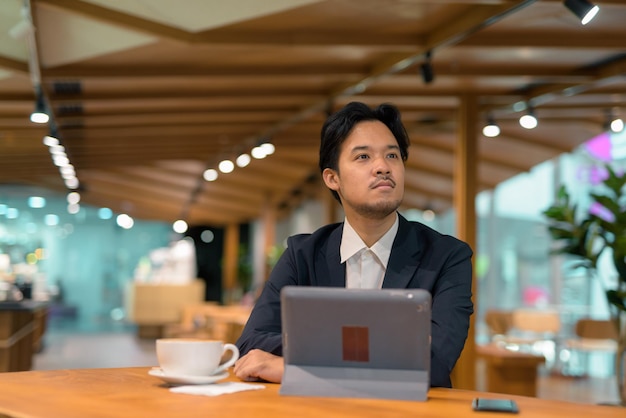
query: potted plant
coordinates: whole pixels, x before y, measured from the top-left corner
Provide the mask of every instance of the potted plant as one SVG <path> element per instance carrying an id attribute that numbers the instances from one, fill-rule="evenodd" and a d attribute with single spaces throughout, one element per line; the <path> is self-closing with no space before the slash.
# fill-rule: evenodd
<path id="1" fill-rule="evenodd" d="M 626 250 L 626 172 L 617 172 L 606 164 L 606 176 L 601 180 L 606 193 L 589 193 L 592 200 L 590 209 L 580 217 L 577 204 L 571 201 L 570 196 L 565 186 L 559 188 L 555 203 L 542 213 L 548 218 L 548 226 L 551 237 L 561 245 L 552 252 L 573 255 L 579 262 L 574 266 L 587 268 L 593 276 L 597 276 L 599 257 L 609 249 L 617 277 L 614 287 L 604 289 L 609 307 L 612 322 L 616 328 L 618 337 L 618 347 L 616 357 L 615 368 L 619 394 L 622 404 L 626 405 L 625 381 L 626 375 Z"/>

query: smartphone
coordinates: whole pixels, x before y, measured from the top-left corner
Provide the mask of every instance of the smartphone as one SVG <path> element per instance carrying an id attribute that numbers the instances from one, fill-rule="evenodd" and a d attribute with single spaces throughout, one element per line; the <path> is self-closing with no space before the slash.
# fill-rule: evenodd
<path id="1" fill-rule="evenodd" d="M 478 411 L 506 412 L 513 413 L 518 413 L 519 411 L 518 407 L 515 401 L 510 399 L 498 399 L 478 398 L 474 398 L 472 404 L 473 410 Z"/>

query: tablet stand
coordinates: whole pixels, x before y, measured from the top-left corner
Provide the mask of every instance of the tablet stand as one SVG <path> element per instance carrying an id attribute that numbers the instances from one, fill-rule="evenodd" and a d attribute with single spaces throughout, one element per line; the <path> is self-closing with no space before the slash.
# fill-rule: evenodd
<path id="1" fill-rule="evenodd" d="M 286 364 L 280 391 L 281 395 L 330 397 L 351 398 L 369 398 L 402 400 L 425 401 L 429 387 L 429 376 L 427 371 L 421 370 L 379 369 L 342 367 L 329 367 L 290 365 Z"/>

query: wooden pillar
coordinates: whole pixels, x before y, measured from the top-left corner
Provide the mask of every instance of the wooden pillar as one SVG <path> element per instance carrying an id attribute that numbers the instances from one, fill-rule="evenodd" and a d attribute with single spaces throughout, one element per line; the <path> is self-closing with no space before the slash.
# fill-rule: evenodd
<path id="1" fill-rule="evenodd" d="M 477 163 L 478 158 L 477 131 L 477 101 L 475 96 L 461 96 L 460 101 L 458 124 L 457 145 L 455 149 L 454 184 L 454 205 L 456 216 L 456 234 L 458 238 L 466 242 L 476 253 L 476 223 L 475 200 L 477 192 Z M 464 350 L 452 373 L 452 380 L 454 388 L 473 390 L 476 386 L 475 314 L 471 316 L 470 327 Z M 472 290 L 474 305 L 474 311 L 477 312 L 477 293 L 476 278 L 474 274 Z"/>
<path id="2" fill-rule="evenodd" d="M 272 203 L 271 198 L 268 196 L 264 205 L 262 214 L 263 234 L 264 234 L 263 245 L 264 273 L 264 280 L 268 279 L 270 271 L 269 266 L 267 262 L 267 258 L 270 248 L 276 244 L 276 224 L 277 212 L 275 207 Z"/>
<path id="3" fill-rule="evenodd" d="M 231 302 L 234 296 L 234 292 L 238 287 L 238 272 L 239 250 L 239 225 L 234 223 L 226 225 L 224 241 L 224 267 L 223 272 L 224 278 L 223 283 L 226 303 Z"/>

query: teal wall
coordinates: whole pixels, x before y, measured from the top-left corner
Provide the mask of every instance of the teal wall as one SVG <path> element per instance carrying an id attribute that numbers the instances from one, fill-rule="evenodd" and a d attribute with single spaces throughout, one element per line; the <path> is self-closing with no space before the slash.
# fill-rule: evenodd
<path id="1" fill-rule="evenodd" d="M 10 274 L 18 281 L 25 278 L 35 281 L 35 287 L 53 290 L 59 284 L 63 292 L 63 300 L 66 305 L 76 307 L 79 314 L 79 320 L 87 324 L 111 321 L 111 311 L 123 307 L 124 288 L 126 283 L 132 279 L 139 259 L 149 254 L 151 250 L 168 246 L 171 240 L 179 238 L 167 223 L 136 220 L 133 227 L 127 230 L 116 225 L 115 215 L 110 219 L 104 220 L 97 217 L 97 208 L 82 205 L 78 214 L 70 215 L 66 211 L 65 195 L 56 195 L 46 191 L 0 185 L 0 208 L 18 208 L 20 216 L 12 220 L 0 212 L 0 254 L 9 254 L 14 268 Z M 47 202 L 44 208 L 34 209 L 27 207 L 28 194 L 45 195 Z M 42 247 L 46 256 L 35 265 L 25 264 L 26 255 Z M 45 214 L 56 213 L 60 218 L 59 225 L 47 226 L 44 222 Z M 38 270 L 36 275 L 29 277 L 25 270 Z"/>

